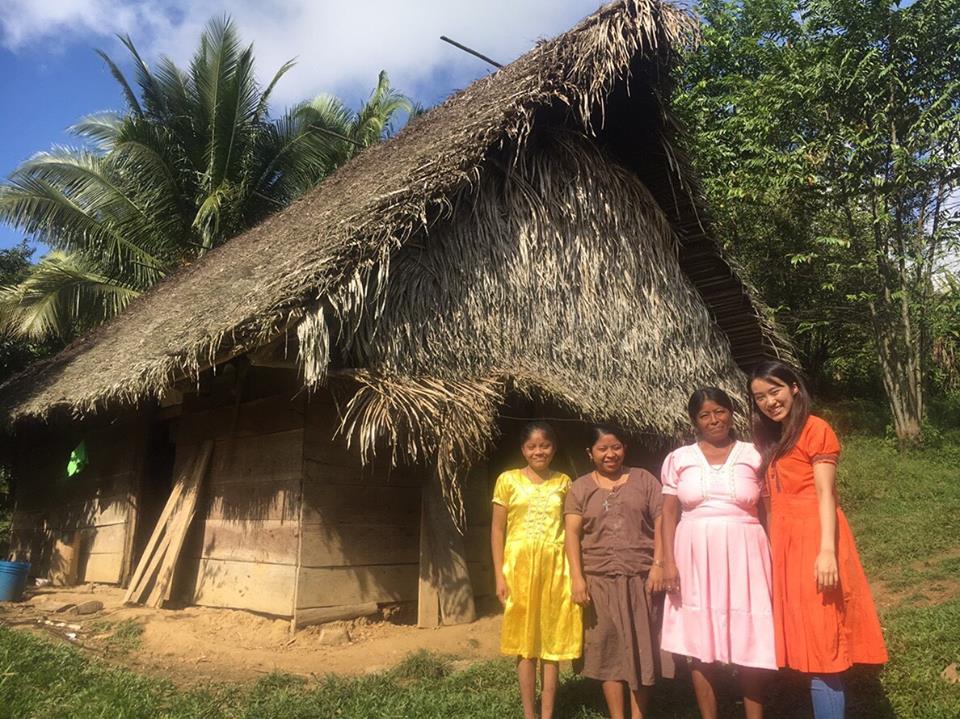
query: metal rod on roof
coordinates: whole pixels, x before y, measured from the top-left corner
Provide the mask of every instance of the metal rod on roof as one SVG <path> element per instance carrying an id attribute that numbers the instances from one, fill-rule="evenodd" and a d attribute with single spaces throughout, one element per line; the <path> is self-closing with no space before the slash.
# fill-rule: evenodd
<path id="1" fill-rule="evenodd" d="M 477 51 L 459 43 L 446 36 L 441 35 L 440 39 L 488 63 L 497 68 L 502 68 L 503 65 L 482 54 Z"/>

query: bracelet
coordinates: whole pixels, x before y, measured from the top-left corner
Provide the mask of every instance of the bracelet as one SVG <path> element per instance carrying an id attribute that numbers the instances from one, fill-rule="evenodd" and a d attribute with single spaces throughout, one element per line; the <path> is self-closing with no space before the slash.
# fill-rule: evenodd
<path id="1" fill-rule="evenodd" d="M 652 564 L 653 564 L 654 567 L 664 568 L 664 564 L 662 560 L 653 560 Z"/>

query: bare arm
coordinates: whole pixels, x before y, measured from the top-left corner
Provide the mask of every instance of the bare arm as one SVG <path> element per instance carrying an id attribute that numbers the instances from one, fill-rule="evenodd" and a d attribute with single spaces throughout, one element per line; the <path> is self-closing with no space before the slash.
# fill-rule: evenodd
<path id="1" fill-rule="evenodd" d="M 674 549 L 676 530 L 681 511 L 680 503 L 677 495 L 665 494 L 663 498 L 663 503 L 661 519 L 662 525 L 662 548 L 663 566 L 662 581 L 663 587 L 666 591 L 675 592 L 680 590 L 678 569 L 675 562 Z"/>
<path id="2" fill-rule="evenodd" d="M 582 567 L 581 538 L 583 519 L 581 515 L 569 513 L 564 516 L 565 530 L 565 549 L 570 570 L 572 589 L 572 598 L 575 603 L 583 605 L 589 603 L 590 599 Z"/>
<path id="3" fill-rule="evenodd" d="M 815 487 L 818 501 L 818 513 L 820 524 L 820 546 L 819 553 L 815 561 L 814 574 L 819 592 L 837 587 L 839 579 L 836 553 L 837 507 L 835 490 L 836 466 L 828 462 L 818 462 L 813 465 Z"/>
<path id="4" fill-rule="evenodd" d="M 509 592 L 503 572 L 504 553 L 507 519 L 507 508 L 494 502 L 491 523 L 491 548 L 496 584 L 496 592 L 501 603 L 505 603 Z"/>
<path id="5" fill-rule="evenodd" d="M 653 558 L 653 564 L 648 574 L 647 580 L 645 585 L 648 592 L 654 593 L 664 591 L 666 588 L 663 581 L 664 554 L 663 519 L 662 514 L 656 518 L 654 525 L 654 532 L 655 540 Z"/>

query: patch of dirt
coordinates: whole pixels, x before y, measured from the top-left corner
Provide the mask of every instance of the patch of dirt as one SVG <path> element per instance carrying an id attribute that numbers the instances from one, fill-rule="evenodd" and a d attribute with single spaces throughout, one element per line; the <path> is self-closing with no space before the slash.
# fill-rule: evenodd
<path id="1" fill-rule="evenodd" d="M 499 656 L 500 614 L 487 613 L 472 624 L 425 630 L 376 618 L 314 626 L 291 634 L 289 621 L 238 610 L 191 607 L 180 609 L 152 609 L 122 605 L 123 590 L 115 587 L 91 585 L 77 588 L 39 588 L 20 603 L 0 603 L 0 624 L 45 634 L 136 670 L 170 679 L 184 686 L 212 680 L 247 681 L 275 671 L 311 678 L 328 674 L 355 675 L 388 670 L 412 652 L 423 649 L 456 657 L 460 668 L 472 662 Z M 132 619 L 144 627 L 137 646 L 123 652 L 111 651 L 109 625 Z M 92 599 L 104 602 L 102 611 L 81 617 L 61 608 Z M 345 627 L 350 641 L 333 647 L 320 639 L 324 627 Z"/>
<path id="2" fill-rule="evenodd" d="M 915 606 L 935 606 L 960 595 L 960 577 L 943 566 L 960 558 L 960 546 L 939 555 L 910 563 L 902 572 L 901 576 L 891 580 L 871 582 L 871 590 L 878 609 L 891 608 L 907 602 Z M 904 587 L 904 579 L 910 580 Z"/>

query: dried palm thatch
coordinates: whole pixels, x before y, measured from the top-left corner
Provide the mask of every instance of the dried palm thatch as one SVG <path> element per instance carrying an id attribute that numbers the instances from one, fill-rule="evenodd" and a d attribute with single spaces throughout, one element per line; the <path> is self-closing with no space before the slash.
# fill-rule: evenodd
<path id="1" fill-rule="evenodd" d="M 486 453 L 507 385 L 552 398 L 586 420 L 613 421 L 639 432 L 680 435 L 689 426 L 684 407 L 691 388 L 706 385 L 720 386 L 736 397 L 746 384 L 725 339 L 678 263 L 680 242 L 659 205 L 635 174 L 617 164 L 583 134 L 556 131 L 535 134 L 509 167 L 488 167 L 476 191 L 461 194 L 451 221 L 412 237 L 380 271 L 381 282 L 363 292 L 363 303 L 349 289 L 330 297 L 327 309 L 307 315 L 299 349 L 310 381 L 321 381 L 326 372 L 320 366 L 332 343 L 339 345 L 350 366 L 367 368 L 358 376 L 362 389 L 348 404 L 346 430 L 368 454 L 384 442 L 408 460 L 437 466 L 451 504 L 459 509 L 457 473 L 465 473 L 473 459 Z M 332 310 L 342 331 L 335 338 L 313 328 L 328 326 L 321 316 Z"/>
<path id="2" fill-rule="evenodd" d="M 167 279 L 130 305 L 125 313 L 70 346 L 55 358 L 35 365 L 0 388 L 0 416 L 7 424 L 64 410 L 80 415 L 107 407 L 151 400 L 180 378 L 257 347 L 295 328 L 304 347 L 304 370 L 308 382 L 321 381 L 328 364 L 331 340 L 340 341 L 374 372 L 396 372 L 412 378 L 427 358 L 414 354 L 405 365 L 397 359 L 402 343 L 375 345 L 376 331 L 368 324 L 383 310 L 384 326 L 402 329 L 401 315 L 391 315 L 387 299 L 392 273 L 401 272 L 417 255 L 391 257 L 414 236 L 432 243 L 431 230 L 444 225 L 483 179 L 491 153 L 515 157 L 538 124 L 559 124 L 590 133 L 603 118 L 609 93 L 640 81 L 655 95 L 667 80 L 677 49 L 691 36 L 694 25 L 685 14 L 657 0 L 622 0 L 601 8 L 571 31 L 540 45 L 512 64 L 476 83 L 423 116 L 391 141 L 367 150 L 301 200 Z M 763 327 L 756 305 L 710 239 L 688 245 L 683 231 L 680 238 L 680 263 L 729 337 L 735 328 L 734 358 L 762 356 L 775 344 Z M 469 382 L 487 381 L 513 370 L 520 379 L 567 398 L 580 392 L 575 374 L 593 370 L 609 373 L 618 363 L 633 362 L 666 381 L 666 372 L 648 357 L 580 358 L 570 373 L 542 372 L 534 361 L 496 368 L 492 376 L 479 373 L 480 364 L 468 354 L 457 366 L 468 371 Z M 653 190 L 689 185 L 676 176 L 682 165 L 666 159 L 661 170 L 672 178 Z M 624 297 L 628 287 L 616 281 L 610 287 L 578 289 L 583 298 L 602 291 L 610 298 Z M 328 333 L 331 310 L 354 322 L 340 325 L 346 334 L 331 338 Z M 496 228 L 490 217 L 476 225 L 474 238 L 489 238 Z M 497 362 L 514 361 L 516 353 L 506 338 L 494 341 L 504 346 Z M 667 316 L 657 297 L 647 297 L 651 319 Z M 576 268 L 577 258 L 556 255 L 555 278 L 563 267 Z M 684 205 L 683 222 L 700 224 L 695 207 Z M 646 213 L 662 226 L 654 233 L 663 240 L 670 232 L 648 207 Z M 556 213 L 531 214 L 530 222 L 552 220 Z M 684 344 L 665 332 L 665 348 Z M 665 139 L 654 134 L 642 140 L 656 147 Z M 585 406 L 598 409 L 603 400 L 598 393 Z M 476 312 L 479 304 L 464 302 L 464 311 Z M 672 268 L 661 279 L 665 283 L 678 275 Z M 519 195 L 528 191 L 519 183 L 510 190 Z M 687 254 L 698 271 L 687 271 Z M 424 376 L 438 377 L 432 366 Z M 607 241 L 621 247 L 624 238 Z M 490 203 L 476 203 L 478 213 Z M 444 381 L 453 380 L 453 365 Z"/>

